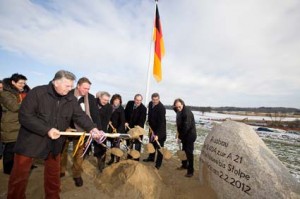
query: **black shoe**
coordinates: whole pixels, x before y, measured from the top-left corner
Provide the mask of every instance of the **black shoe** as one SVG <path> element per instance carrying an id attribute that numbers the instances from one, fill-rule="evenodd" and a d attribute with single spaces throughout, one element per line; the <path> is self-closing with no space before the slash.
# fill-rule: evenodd
<path id="1" fill-rule="evenodd" d="M 142 160 L 145 162 L 154 162 L 154 159 L 151 159 L 147 158 Z"/>
<path id="2" fill-rule="evenodd" d="M 160 166 L 155 166 L 155 167 L 158 171 L 160 168 Z"/>
<path id="3" fill-rule="evenodd" d="M 187 177 L 192 177 L 193 175 L 193 173 L 188 173 L 184 176 Z"/>
<path id="4" fill-rule="evenodd" d="M 34 169 L 38 167 L 36 165 L 32 165 L 31 168 L 32 171 Z"/>
<path id="5" fill-rule="evenodd" d="M 114 163 L 114 159 L 112 159 L 106 164 L 109 165 L 110 165 Z"/>
<path id="6" fill-rule="evenodd" d="M 76 178 L 73 178 L 76 186 L 79 187 L 83 186 L 83 179 L 80 177 Z"/>
<path id="7" fill-rule="evenodd" d="M 65 172 L 61 172 L 63 173 L 60 173 L 60 178 L 64 177 L 65 176 Z"/>

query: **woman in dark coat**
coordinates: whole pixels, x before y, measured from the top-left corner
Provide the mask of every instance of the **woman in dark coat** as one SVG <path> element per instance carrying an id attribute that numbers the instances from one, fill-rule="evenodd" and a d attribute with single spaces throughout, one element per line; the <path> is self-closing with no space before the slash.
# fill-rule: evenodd
<path id="1" fill-rule="evenodd" d="M 112 113 L 108 130 L 109 133 L 125 133 L 125 114 L 124 109 L 122 106 L 122 99 L 120 95 L 118 94 L 114 94 L 116 95 L 113 95 L 110 101 L 110 103 L 112 107 Z M 115 147 L 119 148 L 120 146 L 120 139 L 116 138 L 114 139 L 109 139 L 111 142 L 111 148 Z M 114 156 L 115 155 L 111 154 L 111 159 L 108 163 L 108 165 L 114 163 Z M 116 158 L 117 163 L 119 159 L 120 158 Z"/>
<path id="2" fill-rule="evenodd" d="M 193 154 L 194 148 L 194 143 L 197 137 L 196 132 L 195 121 L 194 116 L 190 109 L 186 107 L 184 101 L 181 99 L 176 99 L 174 102 L 173 107 L 177 115 L 176 116 L 176 126 L 177 124 L 178 137 L 181 141 L 183 145 L 183 149 L 185 152 L 188 160 L 182 161 L 182 166 L 178 168 L 179 170 L 186 169 L 187 169 L 187 174 L 184 176 L 188 177 L 192 177 L 194 172 L 194 165 L 193 167 L 194 158 Z"/>
<path id="3" fill-rule="evenodd" d="M 3 159 L 3 172 L 6 174 L 10 174 L 13 166 L 14 158 L 14 151 L 13 151 L 16 142 L 20 127 L 19 118 L 18 120 L 19 111 L 21 104 L 23 100 L 26 96 L 30 89 L 26 84 L 27 78 L 23 75 L 16 73 L 9 78 L 3 79 L 3 92 L 1 93 L 1 97 L 0 101 L 2 105 L 3 111 L 3 115 L 1 121 L 1 128 L 2 133 L 1 136 L 1 140 L 4 144 Z"/>

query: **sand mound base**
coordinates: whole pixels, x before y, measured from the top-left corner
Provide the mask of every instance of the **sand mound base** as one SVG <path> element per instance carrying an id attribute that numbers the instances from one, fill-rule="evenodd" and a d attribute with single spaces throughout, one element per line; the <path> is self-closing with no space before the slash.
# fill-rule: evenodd
<path id="1" fill-rule="evenodd" d="M 161 178 L 155 169 L 151 166 L 147 166 L 135 161 L 129 160 L 125 160 L 106 168 L 103 172 L 96 180 L 99 189 L 105 193 L 113 198 L 121 197 L 124 198 L 159 198 L 164 185 Z"/>

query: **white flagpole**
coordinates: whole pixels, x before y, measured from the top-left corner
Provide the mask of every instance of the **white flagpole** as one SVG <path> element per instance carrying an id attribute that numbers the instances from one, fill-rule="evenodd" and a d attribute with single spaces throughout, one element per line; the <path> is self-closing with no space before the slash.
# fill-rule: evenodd
<path id="1" fill-rule="evenodd" d="M 153 55 L 152 45 L 153 43 L 154 23 L 153 25 L 151 37 L 150 44 L 150 50 L 149 55 L 148 68 L 147 81 L 146 92 L 145 99 L 144 103 L 147 108 L 149 95 L 150 81 L 151 71 L 151 67 L 153 64 L 151 61 L 153 57 L 152 55 Z M 154 20 L 156 20 L 156 7 L 158 2 L 159 1 L 155 0 L 155 7 L 154 16 Z"/>

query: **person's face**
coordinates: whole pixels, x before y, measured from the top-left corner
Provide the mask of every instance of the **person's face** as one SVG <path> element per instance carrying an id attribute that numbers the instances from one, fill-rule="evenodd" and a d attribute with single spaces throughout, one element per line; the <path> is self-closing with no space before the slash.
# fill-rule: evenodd
<path id="1" fill-rule="evenodd" d="M 84 96 L 89 93 L 90 87 L 91 85 L 89 83 L 85 82 L 80 85 L 77 85 L 77 89 L 79 93 L 80 96 Z"/>
<path id="2" fill-rule="evenodd" d="M 0 83 L 0 91 L 3 91 L 3 85 L 4 84 Z"/>
<path id="3" fill-rule="evenodd" d="M 26 80 L 23 80 L 21 79 L 16 82 L 12 80 L 11 82 L 13 86 L 14 84 L 14 87 L 18 89 L 19 91 L 23 91 L 24 88 L 26 84 Z"/>
<path id="4" fill-rule="evenodd" d="M 67 79 L 63 77 L 62 79 L 56 80 L 54 81 L 54 85 L 55 91 L 59 94 L 63 96 L 66 95 L 72 90 L 74 81 L 72 80 Z"/>
<path id="5" fill-rule="evenodd" d="M 158 104 L 159 104 L 160 99 L 158 98 L 160 97 L 152 97 L 152 102 L 154 106 Z"/>
<path id="6" fill-rule="evenodd" d="M 120 100 L 118 98 L 113 101 L 113 105 L 116 107 L 120 105 Z"/>
<path id="7" fill-rule="evenodd" d="M 141 96 L 137 96 L 136 98 L 135 96 L 134 103 L 137 107 L 138 106 L 141 105 L 142 101 L 143 100 Z"/>
<path id="8" fill-rule="evenodd" d="M 106 95 L 102 95 L 104 96 L 99 97 L 101 105 L 106 106 L 104 105 L 108 104 L 109 100 L 109 97 Z"/>
<path id="9" fill-rule="evenodd" d="M 181 112 L 183 108 L 183 104 L 182 104 L 178 101 L 175 103 L 175 107 L 177 111 Z"/>

